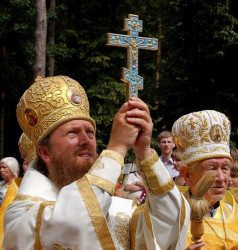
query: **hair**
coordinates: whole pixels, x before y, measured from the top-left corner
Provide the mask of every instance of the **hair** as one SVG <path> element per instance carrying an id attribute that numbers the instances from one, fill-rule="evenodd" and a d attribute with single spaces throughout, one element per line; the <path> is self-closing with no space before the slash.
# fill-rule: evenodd
<path id="1" fill-rule="evenodd" d="M 36 160 L 34 166 L 35 169 L 38 170 L 38 171 L 46 176 L 49 174 L 48 170 L 45 163 L 39 155 L 37 154 Z M 47 136 L 39 143 L 38 148 L 39 146 L 46 147 L 48 149 L 52 148 L 51 147 L 50 139 L 50 135 Z"/>
<path id="2" fill-rule="evenodd" d="M 231 166 L 230 173 L 236 176 L 238 176 L 238 159 L 232 161 Z"/>
<path id="3" fill-rule="evenodd" d="M 173 150 L 173 151 L 171 155 L 172 158 L 176 160 L 181 160 L 179 153 L 177 149 Z"/>
<path id="4" fill-rule="evenodd" d="M 8 166 L 9 170 L 13 173 L 15 177 L 18 177 L 19 173 L 19 164 L 17 160 L 13 157 L 4 157 L 6 158 L 2 158 L 0 162 L 0 164 L 3 163 L 4 163 Z"/>
<path id="5" fill-rule="evenodd" d="M 162 131 L 158 136 L 158 142 L 162 141 L 161 140 L 161 139 L 171 137 L 173 138 L 172 133 L 169 131 Z"/>
<path id="6" fill-rule="evenodd" d="M 230 147 L 230 153 L 233 160 L 238 160 L 238 149 L 235 147 Z"/>

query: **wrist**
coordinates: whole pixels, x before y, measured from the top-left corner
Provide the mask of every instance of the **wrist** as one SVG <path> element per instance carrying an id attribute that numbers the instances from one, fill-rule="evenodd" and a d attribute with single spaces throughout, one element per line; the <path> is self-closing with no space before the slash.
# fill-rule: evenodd
<path id="1" fill-rule="evenodd" d="M 147 158 L 154 153 L 154 149 L 150 148 L 145 149 L 142 153 L 136 153 L 136 158 L 140 161 L 142 161 Z"/>
<path id="2" fill-rule="evenodd" d="M 107 147 L 107 150 L 112 150 L 118 153 L 124 158 L 125 158 L 126 154 L 128 150 L 128 149 L 122 146 L 114 145 L 109 143 Z"/>

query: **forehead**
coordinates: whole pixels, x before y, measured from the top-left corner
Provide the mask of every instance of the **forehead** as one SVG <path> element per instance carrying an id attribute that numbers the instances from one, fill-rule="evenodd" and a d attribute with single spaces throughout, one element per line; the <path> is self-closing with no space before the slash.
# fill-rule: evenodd
<path id="1" fill-rule="evenodd" d="M 231 164 L 231 160 L 227 158 L 210 158 L 212 159 L 207 159 L 200 162 L 201 163 L 197 165 L 199 166 L 202 167 L 211 166 L 209 165 L 218 166 L 229 165 Z"/>
<path id="2" fill-rule="evenodd" d="M 2 167 L 7 167 L 7 164 L 3 162 L 1 162 L 0 165 Z"/>
<path id="3" fill-rule="evenodd" d="M 90 122 L 85 120 L 72 120 L 70 121 L 65 123 L 58 127 L 56 130 L 62 130 L 70 128 L 92 128 L 94 131 L 94 128 Z"/>
<path id="4" fill-rule="evenodd" d="M 161 142 L 173 142 L 173 141 L 172 137 L 163 137 L 165 138 L 161 138 L 160 141 Z"/>

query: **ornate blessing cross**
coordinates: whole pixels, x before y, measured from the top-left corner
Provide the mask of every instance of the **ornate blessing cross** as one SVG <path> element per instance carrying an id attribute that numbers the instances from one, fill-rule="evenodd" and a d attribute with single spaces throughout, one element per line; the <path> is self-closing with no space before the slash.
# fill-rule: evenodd
<path id="1" fill-rule="evenodd" d="M 122 67 L 122 81 L 127 83 L 126 94 L 126 100 L 129 100 L 129 98 L 134 96 L 138 97 L 138 89 L 143 90 L 143 77 L 138 75 L 138 49 L 157 50 L 158 48 L 158 39 L 152 38 L 142 37 L 138 37 L 138 32 L 142 32 L 143 22 L 139 19 L 138 15 L 130 14 L 127 16 L 129 17 L 124 19 L 124 30 L 128 32 L 128 35 L 124 35 L 118 34 L 108 33 L 107 45 L 123 47 L 127 47 L 127 69 Z"/>

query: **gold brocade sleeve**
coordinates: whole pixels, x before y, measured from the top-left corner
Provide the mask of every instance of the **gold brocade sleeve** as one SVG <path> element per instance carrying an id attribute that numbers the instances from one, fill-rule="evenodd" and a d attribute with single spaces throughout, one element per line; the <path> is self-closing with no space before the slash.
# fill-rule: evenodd
<path id="1" fill-rule="evenodd" d="M 154 151 L 148 158 L 143 160 L 144 161 L 137 161 L 138 164 L 139 162 L 139 167 L 141 171 L 144 184 L 147 192 L 156 195 L 160 195 L 169 192 L 174 186 L 175 185 L 173 180 L 171 179 L 167 182 L 166 183 L 161 185 L 157 175 L 156 174 L 154 168 L 153 170 L 153 165 L 159 161 L 160 161 L 158 154 Z"/>
<path id="2" fill-rule="evenodd" d="M 90 184 L 98 187 L 104 190 L 109 193 L 109 194 L 114 195 L 116 189 L 116 185 L 115 185 L 112 183 L 108 181 L 103 179 L 96 176 L 91 175 L 87 175 L 88 181 L 89 179 Z"/>
<path id="3" fill-rule="evenodd" d="M 122 166 L 124 165 L 124 159 L 121 154 L 115 151 L 111 150 L 103 150 L 103 151 L 100 155 L 100 157 L 105 157 L 110 158 L 116 161 Z"/>
<path id="4" fill-rule="evenodd" d="M 114 195 L 117 185 L 117 184 L 114 179 L 114 181 L 101 177 L 101 173 L 112 170 L 112 168 L 107 168 L 104 158 L 107 158 L 115 161 L 115 163 L 113 163 L 117 169 L 116 171 L 120 174 L 119 180 L 121 177 L 121 170 L 124 164 L 124 160 L 120 153 L 115 152 L 117 151 L 109 150 L 104 150 L 97 159 L 90 170 L 87 175 L 88 181 L 89 179 L 90 184 L 98 187 L 104 190 L 109 193 L 109 194 Z M 95 171 L 97 171 L 96 173 L 95 175 Z"/>

